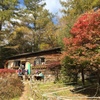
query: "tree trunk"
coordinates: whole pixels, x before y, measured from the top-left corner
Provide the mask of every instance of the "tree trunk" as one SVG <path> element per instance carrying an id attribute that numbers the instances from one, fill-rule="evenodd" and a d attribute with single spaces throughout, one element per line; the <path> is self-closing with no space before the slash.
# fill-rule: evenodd
<path id="1" fill-rule="evenodd" d="M 0 32 L 2 28 L 2 22 L 0 20 Z"/>
<path id="2" fill-rule="evenodd" d="M 78 80 L 78 70 L 76 68 L 75 72 L 74 76 L 75 74 L 75 81 L 77 84 Z"/>
<path id="3" fill-rule="evenodd" d="M 84 74 L 84 69 L 82 67 L 81 72 L 82 80 L 82 84 L 85 85 Z"/>
<path id="4" fill-rule="evenodd" d="M 98 84 L 100 85 L 100 71 L 98 70 L 97 76 L 98 80 Z"/>
<path id="5" fill-rule="evenodd" d="M 58 67 L 56 71 L 58 72 L 56 72 L 57 78 L 58 81 L 59 79 L 59 70 Z"/>

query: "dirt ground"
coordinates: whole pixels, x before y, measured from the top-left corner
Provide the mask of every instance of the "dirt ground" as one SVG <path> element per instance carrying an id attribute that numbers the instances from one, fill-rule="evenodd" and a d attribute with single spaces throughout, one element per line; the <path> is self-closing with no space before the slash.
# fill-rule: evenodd
<path id="1" fill-rule="evenodd" d="M 24 82 L 24 87 L 25 85 L 23 93 L 22 94 L 22 95 L 19 100 L 31 100 L 30 97 L 30 89 L 29 82 L 28 81 Z"/>

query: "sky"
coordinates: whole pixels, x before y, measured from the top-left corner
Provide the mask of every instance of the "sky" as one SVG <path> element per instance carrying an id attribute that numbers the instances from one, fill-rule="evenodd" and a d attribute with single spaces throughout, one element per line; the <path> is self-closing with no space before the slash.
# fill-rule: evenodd
<path id="1" fill-rule="evenodd" d="M 45 8 L 47 9 L 54 14 L 57 13 L 59 17 L 60 16 L 61 18 L 61 13 L 60 12 L 61 6 L 59 0 L 45 0 L 46 4 Z M 18 0 L 21 2 L 21 6 L 25 6 L 23 4 L 23 0 Z"/>
<path id="2" fill-rule="evenodd" d="M 59 1 L 60 0 L 44 0 L 44 2 L 46 2 L 45 8 L 48 10 L 49 10 L 50 13 L 56 14 L 57 17 L 61 18 L 62 17 L 62 13 L 60 12 L 62 7 Z M 58 22 L 57 18 L 55 17 L 51 20 L 55 23 L 53 24 L 57 24 Z M 25 0 L 20 0 L 18 1 L 22 4 L 19 6 L 23 7 L 24 6 L 24 2 L 23 1 Z M 66 0 L 61 0 L 64 1 Z"/>
<path id="3" fill-rule="evenodd" d="M 61 5 L 59 1 L 60 0 L 46 0 L 46 7 L 45 5 L 46 9 L 47 9 L 54 14 L 57 13 L 60 17 L 61 15 L 60 11 L 61 9 Z"/>

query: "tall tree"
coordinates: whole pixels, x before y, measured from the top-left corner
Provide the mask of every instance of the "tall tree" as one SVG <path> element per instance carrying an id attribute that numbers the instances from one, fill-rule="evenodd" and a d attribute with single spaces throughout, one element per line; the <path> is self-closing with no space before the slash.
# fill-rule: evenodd
<path id="1" fill-rule="evenodd" d="M 1 45 L 4 45 L 6 40 L 6 37 L 9 32 L 7 28 L 10 28 L 8 27 L 12 25 L 9 23 L 10 19 L 13 15 L 14 10 L 15 10 L 18 3 L 18 0 L 0 0 L 0 41 Z"/>
<path id="2" fill-rule="evenodd" d="M 95 7 L 100 7 L 100 0 L 87 0 L 89 1 L 85 0 L 68 0 L 64 1 L 60 0 L 61 3 L 63 7 L 62 12 L 63 12 L 65 17 L 67 17 L 71 19 L 72 18 L 73 19 L 77 17 L 81 14 L 93 9 L 95 9 Z"/>
<path id="3" fill-rule="evenodd" d="M 7 55 L 8 54 L 9 56 L 9 53 L 6 53 L 10 50 L 4 48 L 7 43 L 8 43 L 7 38 L 10 32 L 9 31 L 9 26 L 11 26 L 10 22 L 9 24 L 10 19 L 13 15 L 13 13 L 17 6 L 18 2 L 18 0 L 0 0 L 0 62 L 1 60 L 0 65 L 1 67 L 4 59 Z"/>
<path id="4" fill-rule="evenodd" d="M 61 12 L 62 14 L 62 16 L 59 21 L 59 25 L 58 28 L 59 26 L 58 33 L 58 41 L 61 46 L 64 47 L 63 43 L 62 41 L 64 37 L 70 37 L 73 35 L 69 33 L 71 32 L 70 31 L 73 25 L 78 17 L 79 16 L 83 13 L 84 13 L 91 10 L 95 10 L 99 8 L 100 6 L 100 0 L 59 0 L 62 6 Z"/>
<path id="5" fill-rule="evenodd" d="M 52 40 L 55 40 L 53 34 L 54 33 L 53 27 L 52 29 L 53 31 L 48 31 L 52 33 L 48 33 L 48 34 L 52 34 L 51 38 L 50 35 L 47 35 L 47 30 L 46 27 L 49 27 L 50 23 L 49 25 L 47 24 L 52 22 L 52 27 L 55 25 L 53 25 L 52 20 L 52 14 L 49 13 L 48 10 L 44 9 L 45 3 L 41 0 L 33 0 L 35 1 L 29 0 L 23 0 L 25 5 L 23 9 L 16 8 L 20 10 L 14 10 L 14 15 L 15 15 L 11 21 L 12 24 L 14 28 L 13 29 L 13 30 L 8 37 L 9 37 L 8 41 L 9 43 L 6 48 L 10 48 L 16 50 L 18 54 L 19 53 L 27 52 L 36 51 L 42 48 L 43 50 L 43 45 L 45 44 L 50 46 L 46 46 L 46 48 L 52 47 L 56 44 L 52 42 L 54 41 Z M 48 43 L 44 43 L 47 41 L 47 38 L 43 38 L 47 36 L 45 36 L 46 34 L 50 39 Z M 25 45 L 21 46 L 23 43 L 23 41 L 26 45 L 27 43 L 27 47 L 26 46 Z M 29 49 L 23 49 L 28 47 Z M 51 46 L 49 45 L 54 44 Z M 47 29 L 49 30 L 50 30 L 49 28 Z M 19 27 L 21 28 L 18 28 Z M 27 36 L 29 37 L 26 37 Z M 19 42 L 20 41 L 22 42 Z"/>
<path id="6" fill-rule="evenodd" d="M 70 32 L 72 35 L 72 37 L 70 38 L 64 38 L 65 47 L 66 53 L 65 52 L 64 57 L 65 55 L 71 58 L 72 59 L 74 59 L 74 66 L 75 64 L 80 71 L 81 71 L 82 75 L 82 81 L 84 85 L 84 69 L 89 69 L 95 72 L 95 70 L 98 74 L 97 76 L 98 78 L 98 82 L 100 85 L 100 65 L 99 67 L 100 61 L 100 30 L 99 32 L 100 26 L 100 10 L 95 11 L 97 12 L 92 11 L 81 15 L 77 20 L 73 27 L 72 28 Z M 71 64 L 70 60 L 69 63 L 70 64 Z"/>
<path id="7" fill-rule="evenodd" d="M 65 28 L 61 28 L 62 32 L 65 34 L 65 38 L 67 35 L 69 38 L 70 34 L 69 36 L 70 30 L 75 22 L 78 16 L 81 15 L 81 14 L 91 10 L 95 10 L 100 7 L 100 0 L 60 0 L 60 2 L 62 6 L 61 12 L 63 13 L 63 17 L 61 19 L 61 23 L 60 21 L 61 25 L 63 23 L 65 26 Z"/>
<path id="8" fill-rule="evenodd" d="M 17 6 L 18 0 L 0 0 L 0 32 L 2 30 L 2 26 L 4 23 L 4 21 L 6 21 L 10 19 L 12 14 L 13 14 L 13 12 L 16 6 Z"/>
<path id="9" fill-rule="evenodd" d="M 39 46 L 41 43 L 42 40 L 43 42 L 43 34 L 45 30 L 45 26 L 51 21 L 52 15 L 47 11 L 49 10 L 44 9 L 45 4 L 44 0 L 33 0 L 35 1 L 31 0 L 24 0 L 26 8 L 25 12 L 26 14 L 24 17 L 24 22 L 28 27 L 32 29 L 33 33 L 33 34 L 32 38 L 33 37 L 32 41 L 31 45 L 32 43 L 32 51 L 36 51 L 39 50 Z"/>
<path id="10" fill-rule="evenodd" d="M 9 35 L 9 41 L 8 39 L 9 43 L 6 47 L 7 48 L 9 48 L 16 52 L 18 54 L 25 53 L 26 52 L 30 52 L 31 48 L 31 44 L 30 43 L 32 39 L 32 31 L 28 28 L 24 26 L 22 26 L 15 28 L 16 29 L 12 32 L 13 33 Z"/>
<path id="11" fill-rule="evenodd" d="M 50 22 L 46 25 L 45 30 L 43 36 L 43 41 L 41 41 L 49 45 L 49 48 L 56 47 L 58 46 L 57 39 L 57 33 L 56 32 L 58 29 L 56 25 L 55 26 L 53 22 Z"/>

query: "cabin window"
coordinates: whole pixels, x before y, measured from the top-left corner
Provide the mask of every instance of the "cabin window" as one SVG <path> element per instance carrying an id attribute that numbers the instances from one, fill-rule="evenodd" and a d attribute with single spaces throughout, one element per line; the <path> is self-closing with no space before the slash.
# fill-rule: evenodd
<path id="1" fill-rule="evenodd" d="M 45 58 L 43 57 L 38 57 L 36 58 L 35 58 L 34 62 L 34 66 L 37 65 L 44 64 L 45 62 Z"/>
<path id="2" fill-rule="evenodd" d="M 20 66 L 20 61 L 14 61 L 15 65 L 16 66 Z"/>
<path id="3" fill-rule="evenodd" d="M 45 58 L 43 58 L 45 57 L 41 58 L 41 62 L 45 62 Z"/>
<path id="4" fill-rule="evenodd" d="M 26 63 L 26 61 L 23 61 L 21 63 L 24 67 Z"/>

